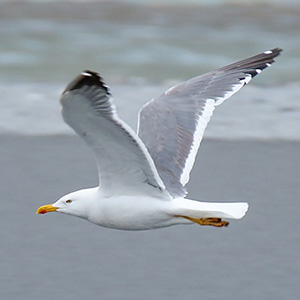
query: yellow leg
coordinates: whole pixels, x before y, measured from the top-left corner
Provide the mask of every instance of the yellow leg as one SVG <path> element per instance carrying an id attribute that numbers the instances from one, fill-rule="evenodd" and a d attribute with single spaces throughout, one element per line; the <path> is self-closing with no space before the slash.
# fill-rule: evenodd
<path id="1" fill-rule="evenodd" d="M 183 216 L 183 217 L 200 225 L 205 226 L 225 227 L 227 227 L 229 224 L 229 222 L 225 221 L 220 218 L 203 218 L 197 219 L 185 216 Z"/>

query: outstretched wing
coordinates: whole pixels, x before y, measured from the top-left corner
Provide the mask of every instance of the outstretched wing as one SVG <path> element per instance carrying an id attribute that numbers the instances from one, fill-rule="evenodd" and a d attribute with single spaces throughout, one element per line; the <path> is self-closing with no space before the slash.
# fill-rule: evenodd
<path id="1" fill-rule="evenodd" d="M 165 190 L 164 185 L 157 172 L 152 159 L 143 143 L 133 130 L 117 116 L 116 112 L 109 89 L 103 82 L 101 78 L 97 73 L 90 71 L 84 71 L 69 84 L 61 96 L 62 112 L 63 117 L 66 123 L 72 127 L 76 132 L 92 149 L 95 153 L 99 171 L 100 184 L 102 189 L 109 194 L 120 194 L 136 192 L 140 189 L 144 190 L 146 185 L 150 185 L 160 190 Z"/>
<path id="2" fill-rule="evenodd" d="M 170 194 L 174 197 L 182 197 L 186 195 L 186 190 L 184 187 L 189 180 L 189 175 L 194 163 L 196 155 L 206 127 L 216 106 L 220 104 L 237 92 L 255 76 L 274 62 L 274 58 L 283 50 L 277 48 L 229 65 L 212 72 L 191 79 L 181 83 L 171 88 L 158 98 L 154 98 L 143 107 L 139 114 L 138 134 L 150 153 L 159 174 Z"/>

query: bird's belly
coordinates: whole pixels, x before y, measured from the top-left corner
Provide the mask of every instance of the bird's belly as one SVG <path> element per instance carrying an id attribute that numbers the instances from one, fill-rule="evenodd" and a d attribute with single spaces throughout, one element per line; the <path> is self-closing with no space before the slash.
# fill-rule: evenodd
<path id="1" fill-rule="evenodd" d="M 111 228 L 125 230 L 144 230 L 158 228 L 173 225 L 174 222 L 172 221 L 174 217 L 171 212 L 170 205 L 171 207 L 171 201 L 158 199 L 150 197 L 139 197 L 119 196 L 117 197 L 109 198 L 102 200 L 89 216 L 88 220 L 98 225 Z"/>

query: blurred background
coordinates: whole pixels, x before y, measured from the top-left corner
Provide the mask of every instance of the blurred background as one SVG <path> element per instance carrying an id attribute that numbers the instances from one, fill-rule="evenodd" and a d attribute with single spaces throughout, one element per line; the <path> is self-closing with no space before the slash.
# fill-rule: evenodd
<path id="1" fill-rule="evenodd" d="M 254 299 L 265 300 L 284 299 L 297 300 L 300 293 L 299 183 L 300 123 L 300 38 L 300 0 L 201 0 L 71 1 L 26 1 L 0 0 L 0 194 L 0 298 L 12 300 L 54 299 L 163 300 L 191 299 L 226 300 Z M 147 232 L 124 232 L 102 228 L 76 218 L 58 214 L 34 215 L 38 206 L 53 202 L 62 195 L 74 190 L 97 185 L 97 172 L 91 152 L 62 120 L 60 113 L 59 96 L 67 84 L 81 71 L 89 69 L 99 72 L 112 90 L 120 117 L 135 128 L 140 107 L 151 98 L 159 95 L 176 83 L 276 47 L 285 49 L 273 65 L 258 76 L 236 95 L 217 108 L 208 127 L 188 186 L 189 198 L 207 201 L 248 201 L 251 208 L 244 219 L 231 222 L 230 227 L 223 229 L 194 226 L 179 226 Z"/>
<path id="2" fill-rule="evenodd" d="M 162 93 L 173 84 L 233 62 L 275 47 L 283 48 L 284 52 L 275 65 L 253 81 L 244 94 L 239 94 L 232 103 L 220 108 L 207 131 L 207 136 L 222 138 L 268 138 L 299 139 L 300 123 L 298 116 L 300 107 L 299 77 L 300 55 L 299 47 L 300 13 L 300 2 L 296 0 L 279 1 L 273 0 L 245 1 L 241 0 L 187 1 L 80 1 L 0 1 L 0 84 L 1 92 L 0 133 L 55 134 L 72 132 L 61 121 L 57 99 L 67 83 L 81 71 L 87 69 L 98 71 L 110 86 L 121 115 L 135 128 L 137 111 L 145 102 Z M 245 113 L 251 108 L 256 114 Z M 135 104 L 128 110 L 128 102 Z"/>

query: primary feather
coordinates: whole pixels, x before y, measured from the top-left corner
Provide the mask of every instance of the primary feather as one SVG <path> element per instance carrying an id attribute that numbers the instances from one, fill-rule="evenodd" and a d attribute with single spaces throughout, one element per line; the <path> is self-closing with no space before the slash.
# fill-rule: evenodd
<path id="1" fill-rule="evenodd" d="M 279 55 L 282 49 L 276 48 L 274 49 L 240 61 L 181 83 L 171 88 L 159 97 L 152 100 L 143 106 L 139 114 L 138 134 L 147 148 L 154 162 L 159 174 L 170 194 L 174 197 L 184 197 L 186 194 L 185 186 L 189 180 L 189 176 L 206 127 L 215 108 L 237 92 L 254 77 L 274 62 L 274 58 Z"/>

